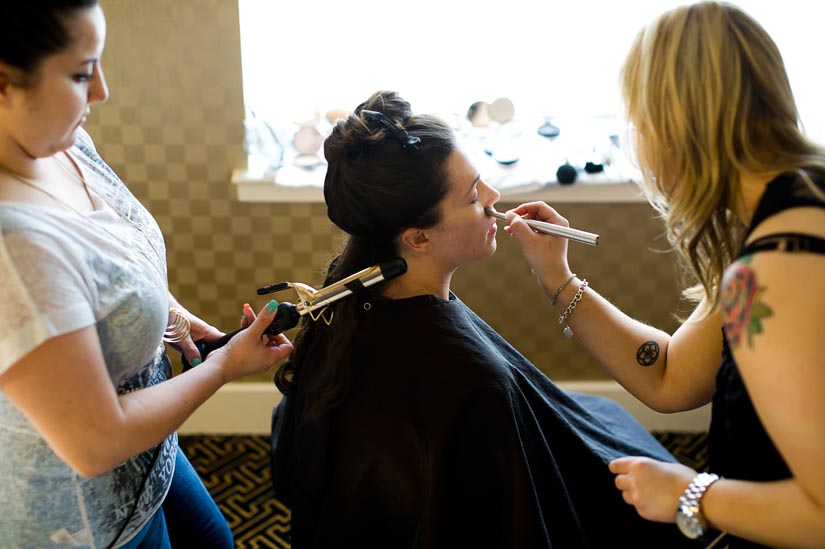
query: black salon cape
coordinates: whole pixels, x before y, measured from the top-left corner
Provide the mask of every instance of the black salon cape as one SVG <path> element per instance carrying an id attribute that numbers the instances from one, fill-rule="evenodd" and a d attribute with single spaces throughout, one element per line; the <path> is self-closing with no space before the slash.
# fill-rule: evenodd
<path id="1" fill-rule="evenodd" d="M 276 497 L 292 509 L 292 547 L 381 548 L 480 548 L 691 547 L 672 524 L 656 524 L 640 518 L 633 507 L 623 502 L 607 463 L 618 456 L 643 455 L 674 462 L 674 458 L 622 408 L 607 399 L 563 392 L 454 295 L 447 302 L 431 295 L 399 300 L 371 299 L 369 311 L 359 306 L 359 329 L 351 345 L 356 377 L 346 401 L 318 422 L 307 422 L 301 417 L 306 398 L 301 381 L 315 365 L 310 351 L 294 387 L 273 413 L 272 472 Z"/>

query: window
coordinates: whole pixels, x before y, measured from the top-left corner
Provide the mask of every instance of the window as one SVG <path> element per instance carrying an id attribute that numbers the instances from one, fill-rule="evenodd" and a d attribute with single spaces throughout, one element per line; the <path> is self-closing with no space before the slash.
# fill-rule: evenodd
<path id="1" fill-rule="evenodd" d="M 268 0 L 239 0 L 241 23 L 245 103 L 279 132 L 292 136 L 297 125 L 331 109 L 350 110 L 377 89 L 394 89 L 411 102 L 416 112 L 433 112 L 455 121 L 464 120 L 471 103 L 506 97 L 514 103 L 516 119 L 538 127 L 548 116 L 558 119 L 592 117 L 610 121 L 621 114 L 617 74 L 637 30 L 664 10 L 683 3 L 673 0 L 637 0 L 629 3 L 612 0 L 503 0 L 419 0 L 407 2 L 364 0 L 277 1 Z M 783 53 L 807 133 L 822 142 L 825 138 L 825 81 L 820 68 L 822 48 L 815 42 L 821 31 L 816 5 L 805 0 L 741 0 L 737 3 L 763 24 Z"/>

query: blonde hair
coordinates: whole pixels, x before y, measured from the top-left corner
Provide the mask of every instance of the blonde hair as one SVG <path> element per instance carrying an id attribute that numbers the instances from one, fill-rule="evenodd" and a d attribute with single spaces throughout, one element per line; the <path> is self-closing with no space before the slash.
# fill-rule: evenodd
<path id="1" fill-rule="evenodd" d="M 620 74 L 627 119 L 633 127 L 633 148 L 648 199 L 665 219 L 668 238 L 699 283 L 683 293 L 696 301 L 707 296 L 711 311 L 718 306 L 719 285 L 723 272 L 739 251 L 746 228 L 733 212 L 741 205 L 740 177 L 744 174 L 762 177 L 793 170 L 813 186 L 805 169 L 825 174 L 825 150 L 803 136 L 793 95 L 779 50 L 766 32 L 755 20 L 733 5 L 716 2 L 702 2 L 668 11 L 638 33 Z"/>

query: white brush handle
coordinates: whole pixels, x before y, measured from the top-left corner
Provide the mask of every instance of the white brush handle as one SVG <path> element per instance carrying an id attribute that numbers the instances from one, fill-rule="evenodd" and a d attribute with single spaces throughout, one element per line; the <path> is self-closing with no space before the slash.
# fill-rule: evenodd
<path id="1" fill-rule="evenodd" d="M 599 235 L 581 230 L 531 219 L 523 219 L 528 225 L 537 231 L 547 234 L 564 237 L 579 242 L 595 246 L 599 240 Z M 490 208 L 485 208 L 485 212 L 489 215 L 503 221 L 507 221 L 505 214 L 496 211 Z"/>

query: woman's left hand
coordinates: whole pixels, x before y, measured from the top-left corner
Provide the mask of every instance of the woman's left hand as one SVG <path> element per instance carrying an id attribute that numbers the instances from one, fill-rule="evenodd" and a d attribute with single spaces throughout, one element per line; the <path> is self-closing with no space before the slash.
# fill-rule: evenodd
<path id="1" fill-rule="evenodd" d="M 686 466 L 676 463 L 663 462 L 644 457 L 624 457 L 611 461 L 608 468 L 616 475 L 615 482 L 617 488 L 622 491 L 623 499 L 635 507 L 640 516 L 651 521 L 673 523 L 679 499 L 697 472 Z"/>
<path id="2" fill-rule="evenodd" d="M 184 356 L 187 362 L 194 365 L 200 362 L 202 358 L 195 342 L 204 341 L 210 341 L 221 337 L 225 334 L 179 305 L 176 305 L 176 310 L 187 319 L 190 327 L 190 331 L 188 337 L 177 343 L 168 343 Z"/>

